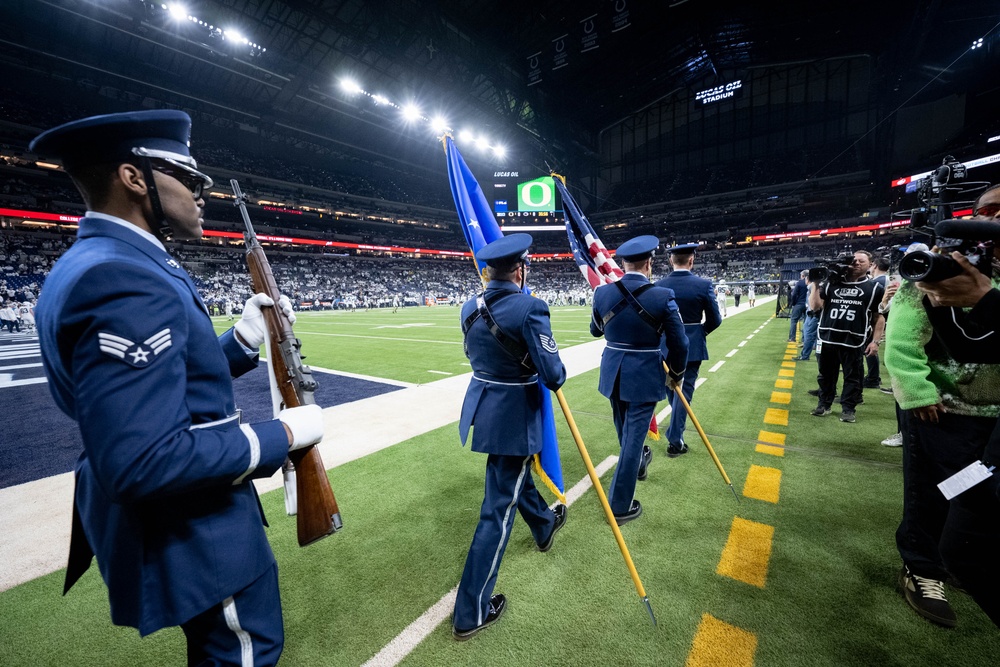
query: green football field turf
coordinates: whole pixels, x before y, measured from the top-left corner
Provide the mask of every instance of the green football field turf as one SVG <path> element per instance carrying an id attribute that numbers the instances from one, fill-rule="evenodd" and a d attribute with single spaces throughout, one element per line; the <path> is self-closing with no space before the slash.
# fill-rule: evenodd
<path id="1" fill-rule="evenodd" d="M 691 653 L 700 620 L 707 614 L 754 636 L 753 665 L 920 665 L 998 665 L 1000 633 L 965 594 L 947 589 L 960 620 L 956 630 L 941 629 L 915 615 L 896 589 L 899 560 L 893 540 L 901 509 L 901 451 L 878 444 L 895 430 L 892 397 L 868 389 L 855 424 L 840 423 L 836 414 L 812 418 L 815 361 L 784 368 L 788 320 L 773 320 L 773 301 L 730 317 L 708 338 L 712 360 L 704 363 L 693 407 L 741 498 L 739 505 L 723 482 L 690 422 L 685 437 L 692 451 L 676 460 L 665 457 L 665 441 L 649 441 L 655 452 L 648 479 L 636 488 L 646 514 L 621 529 L 656 613 L 658 624 L 654 629 L 634 589 L 593 490 L 586 492 L 569 510 L 568 523 L 547 555 L 538 552 L 524 523 L 517 521 L 500 570 L 497 591 L 507 594 L 509 609 L 501 621 L 467 643 L 454 642 L 446 619 L 402 661 L 403 665 L 678 665 L 740 664 L 737 644 L 715 646 L 726 658 L 711 664 Z M 281 491 L 262 496 L 271 525 L 268 533 L 279 563 L 286 635 L 283 665 L 361 665 L 457 584 L 482 502 L 484 456 L 462 449 L 453 423 L 331 470 L 330 475 L 346 523 L 343 531 L 303 550 L 296 545 L 294 520 L 284 516 Z M 94 567 L 66 597 L 61 597 L 62 570 L 0 594 L 0 665 L 184 665 L 183 635 L 172 628 L 140 640 L 136 631 L 111 625 L 105 589 Z M 439 307 L 301 315 L 296 327 L 308 362 L 320 367 L 421 384 L 470 371 L 462 352 L 457 308 Z M 618 451 L 609 403 L 597 393 L 597 369 L 570 379 L 563 389 L 595 465 Z M 736 517 L 774 529 L 761 587 L 716 572 Z M 587 308 L 553 308 L 553 328 L 562 349 L 589 341 Z M 742 495 L 751 466 L 781 471 L 776 503 Z M 561 414 L 556 412 L 566 487 L 587 475 Z M 755 450 L 761 430 L 787 435 L 782 458 Z M 788 426 L 763 424 L 767 409 L 788 410 Z M 774 390 L 791 393 L 788 405 L 772 402 Z M 777 379 L 792 380 L 791 389 L 775 389 Z M 388 414 L 385 419 L 405 421 L 407 414 Z"/>

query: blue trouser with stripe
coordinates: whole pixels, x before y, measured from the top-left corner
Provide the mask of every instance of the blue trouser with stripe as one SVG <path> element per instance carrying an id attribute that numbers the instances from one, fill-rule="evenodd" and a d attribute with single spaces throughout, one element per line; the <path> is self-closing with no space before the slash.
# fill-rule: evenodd
<path id="1" fill-rule="evenodd" d="M 656 406 L 656 402 L 632 402 L 617 400 L 612 397 L 611 402 L 615 425 L 621 447 L 619 458 L 608 495 L 609 503 L 614 514 L 624 514 L 630 510 L 634 494 L 643 446 L 652 416 Z"/>
<path id="2" fill-rule="evenodd" d="M 686 427 L 687 413 L 683 404 L 677 396 L 676 392 L 670 392 L 671 416 L 666 435 L 668 444 L 678 445 L 683 443 L 683 435 Z M 691 403 L 702 360 L 688 362 L 685 372 L 682 385 L 682 394 L 689 404 Z"/>
<path id="3" fill-rule="evenodd" d="M 460 630 L 467 630 L 482 624 L 486 619 L 499 568 L 517 512 L 525 519 L 536 543 L 541 544 L 549 537 L 554 526 L 555 516 L 535 487 L 530 471 L 532 456 L 509 456 L 490 454 L 487 460 L 485 480 L 485 493 L 478 524 L 471 544 L 458 590 L 453 620 L 454 627 Z"/>
<path id="4" fill-rule="evenodd" d="M 189 665 L 230 665 L 242 667 L 264 667 L 276 664 L 282 652 L 284 639 L 282 615 L 279 594 L 276 563 L 252 584 L 180 626 L 187 637 L 187 656 Z"/>

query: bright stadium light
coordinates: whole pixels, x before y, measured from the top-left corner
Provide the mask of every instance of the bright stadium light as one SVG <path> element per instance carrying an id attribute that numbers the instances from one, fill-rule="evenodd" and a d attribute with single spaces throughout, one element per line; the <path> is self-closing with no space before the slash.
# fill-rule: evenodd
<path id="1" fill-rule="evenodd" d="M 459 132 L 459 138 L 464 142 L 472 142 L 474 139 L 472 132 L 467 129 L 464 129 Z"/>
<path id="2" fill-rule="evenodd" d="M 448 129 L 448 123 L 446 119 L 441 116 L 435 116 L 431 121 L 431 127 L 434 132 L 443 132 Z"/>
<path id="3" fill-rule="evenodd" d="M 372 99 L 376 104 L 385 105 L 391 105 L 390 100 L 386 97 L 382 95 L 378 94 L 372 94 Z"/>
<path id="4" fill-rule="evenodd" d="M 492 147 L 492 151 L 496 157 L 500 158 L 504 157 L 506 153 L 506 149 L 501 145 L 496 145 Z"/>
<path id="5" fill-rule="evenodd" d="M 241 42 L 245 44 L 249 44 L 249 40 L 243 36 L 240 32 L 234 29 L 225 29 L 224 32 L 225 37 L 230 40 L 239 43 Z"/>
<path id="6" fill-rule="evenodd" d="M 415 121 L 421 117 L 421 111 L 417 106 L 411 103 L 404 106 L 402 109 L 403 118 L 409 122 Z"/>
<path id="7" fill-rule="evenodd" d="M 480 136 L 475 139 L 475 145 L 481 150 L 485 150 L 489 148 L 489 141 L 484 137 Z"/>
<path id="8" fill-rule="evenodd" d="M 340 83 L 343 90 L 350 94 L 355 94 L 364 92 L 362 88 L 354 81 L 351 79 L 343 78 Z"/>
<path id="9" fill-rule="evenodd" d="M 184 6 L 179 3 L 174 2 L 166 5 L 165 7 L 170 16 L 175 20 L 181 21 L 189 18 L 188 10 Z"/>

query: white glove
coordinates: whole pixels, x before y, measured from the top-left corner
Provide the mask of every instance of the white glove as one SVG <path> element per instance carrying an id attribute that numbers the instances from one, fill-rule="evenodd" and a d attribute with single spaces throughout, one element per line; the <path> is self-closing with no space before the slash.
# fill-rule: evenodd
<path id="1" fill-rule="evenodd" d="M 262 293 L 258 293 L 251 297 L 245 304 L 241 318 L 235 325 L 235 329 L 247 347 L 255 349 L 262 345 L 267 334 L 267 330 L 265 320 L 261 311 L 261 307 L 270 307 L 274 305 L 273 299 Z M 290 323 L 294 324 L 296 318 L 289 300 L 285 295 L 280 295 L 279 300 L 279 306 Z"/>
<path id="2" fill-rule="evenodd" d="M 301 448 L 319 443 L 322 439 L 324 434 L 324 422 L 322 410 L 320 406 L 314 404 L 284 409 L 279 413 L 278 418 L 292 433 L 292 443 L 289 448 L 290 452 Z"/>

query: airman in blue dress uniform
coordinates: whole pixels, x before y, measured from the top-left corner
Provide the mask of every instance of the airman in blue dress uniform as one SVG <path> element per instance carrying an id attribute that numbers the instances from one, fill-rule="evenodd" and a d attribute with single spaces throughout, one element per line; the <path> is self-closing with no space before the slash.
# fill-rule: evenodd
<path id="1" fill-rule="evenodd" d="M 598 287 L 594 292 L 591 332 L 595 337 L 604 336 L 607 344 L 602 356 L 599 386 L 600 393 L 610 399 L 621 450 L 609 493 L 609 501 L 619 526 L 636 518 L 642 514 L 641 503 L 633 498 L 637 479 L 645 478 L 652 452 L 643 444 L 657 402 L 666 398 L 668 376 L 663 366 L 664 359 L 670 368 L 670 382 L 680 382 L 686 364 L 688 344 L 672 290 L 652 285 L 649 280 L 652 256 L 659 243 L 655 236 L 639 236 L 624 243 L 616 252 L 626 272 L 619 281 Z M 661 352 L 661 342 L 665 339 L 667 350 L 665 357 Z"/>
<path id="2" fill-rule="evenodd" d="M 555 534 L 566 521 L 566 506 L 561 504 L 550 510 L 534 484 L 530 469 L 533 456 L 541 451 L 543 434 L 541 406 L 543 386 L 555 391 L 567 380 L 551 328 L 548 307 L 543 301 L 523 293 L 531 235 L 512 234 L 489 243 L 476 254 L 479 260 L 486 263 L 487 287 L 483 293 L 463 304 L 461 314 L 466 353 L 474 372 L 463 403 L 459 433 L 464 446 L 472 426 L 472 451 L 487 453 L 485 493 L 479 520 L 459 585 L 453 619 L 454 638 L 464 641 L 497 620 L 506 608 L 506 596 L 492 593 L 517 510 L 522 515 L 541 551 L 550 550 Z"/>
<path id="3" fill-rule="evenodd" d="M 32 141 L 32 152 L 60 159 L 89 206 L 74 245 L 53 267 L 38 303 L 37 318 L 42 356 L 49 385 L 58 407 L 78 423 L 85 448 L 76 465 L 73 525 L 65 591 L 88 569 L 94 554 L 109 593 L 112 622 L 137 628 L 142 636 L 178 624 L 187 635 L 189 664 L 268 665 L 276 663 L 284 643 L 275 561 L 264 532 L 262 510 L 251 479 L 273 475 L 292 448 L 320 441 L 324 427 L 319 406 L 284 410 L 276 421 L 240 425 L 230 378 L 254 368 L 266 331 L 260 308 L 275 305 L 265 294 L 252 297 L 236 327 L 217 338 L 209 314 L 188 274 L 165 249 L 162 237 L 200 238 L 204 189 L 213 182 L 198 169 L 188 150 L 191 120 L 184 112 L 162 110 L 91 117 L 51 129 Z M 289 304 L 279 304 L 289 317 Z"/>
<path id="4" fill-rule="evenodd" d="M 722 319 L 711 281 L 694 275 L 691 271 L 693 266 L 697 242 L 675 246 L 669 249 L 671 263 L 673 270 L 668 276 L 656 282 L 656 286 L 672 289 L 688 339 L 688 353 L 682 388 L 682 392 L 687 402 L 691 402 L 702 361 L 709 359 L 706 341 L 706 336 L 720 326 Z M 670 398 L 672 410 L 669 426 L 666 432 L 668 457 L 674 458 L 687 452 L 688 448 L 682 439 L 688 416 L 683 404 L 674 392 Z"/>

